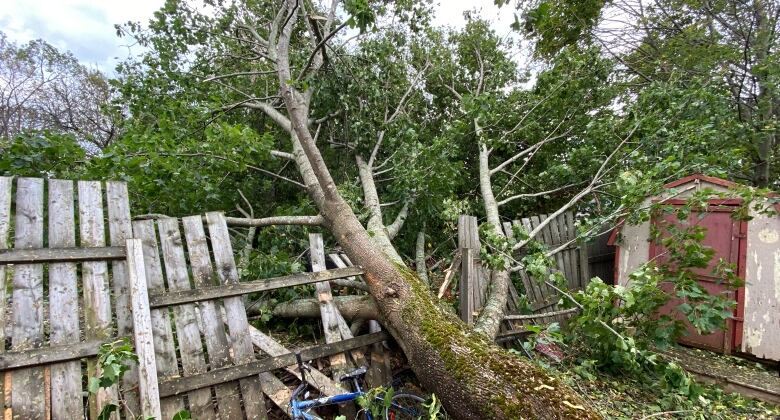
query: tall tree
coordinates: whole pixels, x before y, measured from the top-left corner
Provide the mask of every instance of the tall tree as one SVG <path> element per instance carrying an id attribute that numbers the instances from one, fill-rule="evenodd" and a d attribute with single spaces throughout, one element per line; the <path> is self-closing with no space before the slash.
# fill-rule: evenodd
<path id="1" fill-rule="evenodd" d="M 650 141 L 665 137 L 697 138 L 686 142 L 675 150 L 667 149 L 658 154 L 684 154 L 685 160 L 697 160 L 701 169 L 719 171 L 733 178 L 746 180 L 759 187 L 766 187 L 776 178 L 778 149 L 778 116 L 780 65 L 780 6 L 776 1 L 753 0 L 749 1 L 629 0 L 572 2 L 568 0 L 535 0 L 514 2 L 523 12 L 525 30 L 537 39 L 536 52 L 542 56 L 554 56 L 566 45 L 596 44 L 620 63 L 622 72 L 615 75 L 626 82 L 625 105 L 640 113 L 664 110 L 685 116 L 665 125 L 663 131 L 645 131 L 642 135 Z"/>
<path id="2" fill-rule="evenodd" d="M 93 152 L 103 149 L 117 136 L 119 112 L 111 107 L 112 94 L 108 79 L 99 71 L 89 69 L 68 52 L 64 53 L 42 40 L 35 40 L 25 45 L 19 46 L 7 39 L 6 35 L 0 32 L 0 137 L 11 138 L 25 131 L 36 130 L 48 130 L 62 134 L 73 134 L 82 144 Z"/>

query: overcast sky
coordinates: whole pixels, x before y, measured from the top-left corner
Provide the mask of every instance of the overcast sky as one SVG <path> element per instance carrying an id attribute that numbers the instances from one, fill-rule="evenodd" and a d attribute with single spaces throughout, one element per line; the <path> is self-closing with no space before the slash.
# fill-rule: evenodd
<path id="1" fill-rule="evenodd" d="M 130 21 L 139 21 L 145 24 L 151 17 L 153 12 L 162 6 L 163 0 L 0 0 L 0 29 L 15 43 L 25 43 L 33 39 L 41 38 L 62 50 L 69 50 L 81 61 L 85 64 L 96 67 L 110 74 L 118 61 L 127 57 L 131 50 L 124 41 L 116 36 L 114 25 Z M 463 12 L 467 10 L 480 9 L 483 17 L 494 22 L 495 29 L 501 35 L 507 34 L 512 18 L 511 9 L 505 8 L 499 12 L 492 0 L 439 0 L 436 10 L 435 24 L 442 25 L 462 26 L 463 22 Z"/>

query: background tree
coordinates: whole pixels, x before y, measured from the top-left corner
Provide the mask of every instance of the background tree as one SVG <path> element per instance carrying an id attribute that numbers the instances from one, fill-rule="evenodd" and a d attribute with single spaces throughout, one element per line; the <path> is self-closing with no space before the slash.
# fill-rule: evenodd
<path id="1" fill-rule="evenodd" d="M 42 40 L 35 40 L 25 45 L 19 46 L 8 40 L 5 34 L 0 33 L 0 137 L 10 139 L 26 131 L 46 130 L 64 134 L 71 134 L 86 148 L 93 153 L 108 146 L 117 135 L 118 125 L 118 111 L 111 104 L 112 95 L 108 80 L 98 70 L 91 70 L 81 64 L 70 52 L 63 53 Z"/>

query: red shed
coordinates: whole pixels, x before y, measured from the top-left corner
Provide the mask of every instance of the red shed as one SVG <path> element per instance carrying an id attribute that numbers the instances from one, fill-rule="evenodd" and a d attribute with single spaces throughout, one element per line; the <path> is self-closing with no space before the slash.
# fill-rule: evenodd
<path id="1" fill-rule="evenodd" d="M 708 268 L 696 272 L 699 282 L 711 293 L 719 293 L 725 290 L 719 279 L 712 277 L 711 270 L 720 258 L 735 264 L 745 285 L 734 292 L 729 292 L 737 303 L 733 317 L 727 323 L 726 329 L 706 335 L 697 334 L 694 330 L 680 341 L 686 344 L 727 353 L 734 351 L 748 353 L 764 359 L 780 360 L 780 216 L 760 214 L 751 209 L 752 220 L 740 221 L 732 219 L 731 214 L 742 202 L 738 195 L 727 195 L 727 199 L 710 200 L 708 208 L 700 212 L 692 212 L 690 221 L 706 227 L 707 233 L 704 244 L 714 249 L 715 254 Z M 615 257 L 615 284 L 626 285 L 630 273 L 653 257 L 662 263 L 664 258 L 662 248 L 650 240 L 650 226 L 658 220 L 651 220 L 638 225 L 619 225 L 613 232 L 608 243 L 617 247 Z M 728 193 L 738 184 L 723 179 L 697 174 L 666 184 L 664 193 L 646 198 L 646 205 L 658 200 L 673 205 L 682 205 L 694 191 L 705 188 Z M 677 303 L 672 302 L 661 311 L 670 311 Z M 677 217 L 673 216 L 667 222 Z"/>

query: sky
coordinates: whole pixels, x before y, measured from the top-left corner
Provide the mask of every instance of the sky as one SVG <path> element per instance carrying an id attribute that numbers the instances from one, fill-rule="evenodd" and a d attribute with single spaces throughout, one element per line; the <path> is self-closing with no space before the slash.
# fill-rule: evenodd
<path id="1" fill-rule="evenodd" d="M 62 51 L 70 51 L 85 65 L 95 67 L 111 75 L 116 64 L 130 55 L 139 52 L 138 47 L 129 46 L 127 40 L 117 38 L 114 25 L 131 21 L 147 22 L 155 11 L 161 7 L 165 0 L 0 0 L 0 31 L 4 32 L 11 41 L 21 44 L 40 37 Z M 484 18 L 494 22 L 494 27 L 500 36 L 509 32 L 509 26 L 513 19 L 510 8 L 498 9 L 492 0 L 439 0 L 434 23 L 438 25 L 463 26 L 463 11 L 478 9 Z"/>

